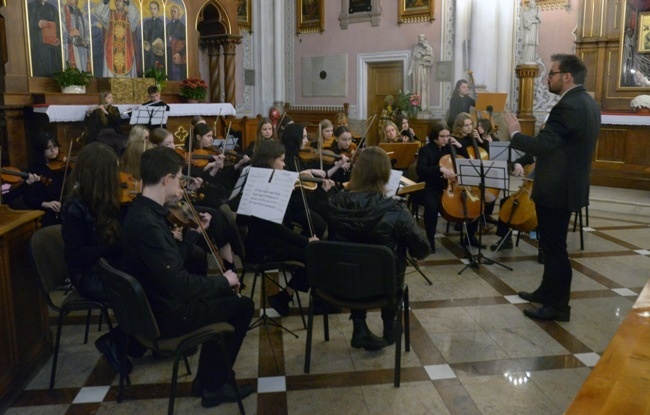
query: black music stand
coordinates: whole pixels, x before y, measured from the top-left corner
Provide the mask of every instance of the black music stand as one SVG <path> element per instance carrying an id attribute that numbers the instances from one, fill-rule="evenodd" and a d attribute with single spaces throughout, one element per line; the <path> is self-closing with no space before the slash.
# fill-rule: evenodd
<path id="1" fill-rule="evenodd" d="M 143 125 L 155 128 L 158 126 L 163 127 L 167 124 L 168 114 L 165 106 L 150 106 L 142 105 L 137 110 L 133 110 L 130 121 L 130 125 L 142 124 Z"/>
<path id="2" fill-rule="evenodd" d="M 503 189 L 508 188 L 507 162 L 503 161 L 497 161 L 493 160 L 485 161 L 481 159 L 456 159 L 458 178 L 459 184 L 463 186 L 475 186 L 480 188 L 480 211 L 483 212 L 484 207 L 485 187 Z M 463 223 L 466 238 L 468 238 L 467 248 L 469 256 L 469 263 L 458 273 L 459 275 L 469 267 L 478 268 L 481 263 L 490 265 L 496 264 L 512 271 L 512 268 L 502 263 L 486 257 L 482 253 L 482 231 L 479 225 L 479 242 L 478 253 L 474 255 L 469 239 L 466 222 Z"/>

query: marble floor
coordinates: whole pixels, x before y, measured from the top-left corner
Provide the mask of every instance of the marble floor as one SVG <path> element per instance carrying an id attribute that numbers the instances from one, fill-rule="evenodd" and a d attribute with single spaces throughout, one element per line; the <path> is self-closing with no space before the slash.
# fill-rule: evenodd
<path id="1" fill-rule="evenodd" d="M 411 296 L 411 352 L 403 352 L 401 388 L 392 387 L 394 348 L 390 347 L 374 353 L 350 348 L 352 326 L 346 313 L 330 316 L 330 342 L 323 341 L 322 320 L 317 317 L 310 375 L 303 374 L 305 331 L 297 308 L 280 323 L 297 333 L 298 339 L 278 328 L 257 328 L 249 332 L 235 366 L 239 383 L 254 385 L 257 393 L 243 401 L 248 414 L 493 414 L 563 414 L 650 276 L 650 217 L 645 209 L 650 203 L 649 192 L 624 193 L 629 205 L 639 205 L 635 213 L 614 211 L 611 204 L 591 205 L 588 227 L 584 229 L 584 250 L 580 250 L 579 232 L 569 232 L 569 247 L 573 272 L 571 322 L 537 322 L 524 317 L 522 310 L 531 306 L 516 296 L 518 290 L 533 290 L 539 282 L 543 266 L 537 263 L 536 241 L 524 235 L 516 248 L 498 253 L 496 258 L 514 270 L 490 264 L 463 270 L 463 251 L 457 246 L 458 234 L 439 234 L 437 253 L 418 263 L 432 285 L 412 268 L 406 269 Z M 92 344 L 100 334 L 94 328 L 89 344 L 83 345 L 83 318 L 72 318 L 64 330 L 55 390 L 47 391 L 51 362 L 44 366 L 6 413 L 12 415 L 43 414 L 161 414 L 166 412 L 172 361 L 155 359 L 150 354 L 136 360 L 124 403 L 116 403 L 116 376 Z M 238 414 L 236 403 L 208 410 L 201 407 L 199 399 L 190 397 L 191 379 L 181 368 L 176 414 Z M 381 332 L 381 319 L 376 311 L 367 318 L 373 332 Z M 482 238 L 488 245 L 497 241 L 493 229 Z M 606 201 L 608 190 L 591 192 Z M 195 371 L 197 355 L 190 359 Z M 446 230 L 443 220 L 438 230 Z"/>

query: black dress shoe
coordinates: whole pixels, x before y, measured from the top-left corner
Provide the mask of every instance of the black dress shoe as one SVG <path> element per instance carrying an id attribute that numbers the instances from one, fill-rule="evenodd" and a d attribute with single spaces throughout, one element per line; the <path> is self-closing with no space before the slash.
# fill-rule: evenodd
<path id="1" fill-rule="evenodd" d="M 96 349 L 101 352 L 107 360 L 109 364 L 113 369 L 116 373 L 121 373 L 122 369 L 120 358 L 117 348 L 115 344 L 112 340 L 110 333 L 107 333 L 98 338 L 95 342 Z M 125 360 L 125 373 L 126 375 L 130 374 L 133 368 L 132 364 L 127 357 Z"/>
<path id="2" fill-rule="evenodd" d="M 530 302 L 538 303 L 543 304 L 544 300 L 541 296 L 534 292 L 528 292 L 520 291 L 519 293 L 518 291 L 518 296 L 523 299 Z"/>
<path id="3" fill-rule="evenodd" d="M 204 408 L 209 408 L 217 406 L 222 403 L 233 402 L 237 402 L 237 395 L 233 387 L 229 384 L 224 384 L 221 388 L 213 392 L 206 391 L 204 390 L 202 395 L 201 404 Z M 238 387 L 240 396 L 242 400 L 256 391 L 252 385 L 245 384 Z"/>
<path id="4" fill-rule="evenodd" d="M 511 249 L 513 248 L 513 244 L 511 239 L 509 237 L 507 240 L 502 243 L 502 239 L 501 239 L 496 243 L 491 245 L 490 248 L 492 251 L 496 251 L 497 249 L 502 250 Z"/>
<path id="5" fill-rule="evenodd" d="M 534 319 L 545 320 L 552 320 L 566 322 L 570 321 L 570 306 L 558 307 L 548 306 L 544 306 L 539 308 L 533 309 L 526 309 L 523 311 L 525 315 L 529 317 Z"/>

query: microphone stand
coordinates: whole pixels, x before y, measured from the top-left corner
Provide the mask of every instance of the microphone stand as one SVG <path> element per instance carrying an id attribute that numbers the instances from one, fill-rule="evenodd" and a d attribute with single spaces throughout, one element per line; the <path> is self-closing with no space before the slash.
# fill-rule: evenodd
<path id="1" fill-rule="evenodd" d="M 482 254 L 482 236 L 483 232 L 480 223 L 481 217 L 478 218 L 479 224 L 478 228 L 479 236 L 478 252 L 475 256 L 472 251 L 467 231 L 465 236 L 467 239 L 467 246 L 469 246 L 468 252 L 470 256 L 468 264 L 464 268 L 459 271 L 458 275 L 462 274 L 468 267 L 478 268 L 481 263 L 489 265 L 496 264 L 501 266 L 511 271 L 514 269 L 498 261 L 488 258 Z M 472 137 L 472 142 L 475 154 L 479 164 L 479 173 L 480 183 L 479 187 L 480 191 L 480 212 L 483 212 L 485 204 L 484 205 L 485 193 L 485 174 L 484 165 L 480 155 L 477 142 L 475 137 Z"/>

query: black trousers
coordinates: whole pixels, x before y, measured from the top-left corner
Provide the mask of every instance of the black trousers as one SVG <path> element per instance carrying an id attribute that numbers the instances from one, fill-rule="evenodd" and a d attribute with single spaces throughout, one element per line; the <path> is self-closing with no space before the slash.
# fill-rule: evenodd
<path id="1" fill-rule="evenodd" d="M 420 202 L 424 207 L 424 222 L 427 238 L 431 241 L 433 241 L 437 230 L 438 215 L 441 208 L 441 190 L 433 189 L 425 189 L 421 194 Z"/>
<path id="2" fill-rule="evenodd" d="M 571 210 L 551 208 L 536 205 L 536 209 L 538 221 L 538 230 L 540 238 L 540 246 L 545 255 L 542 281 L 536 293 L 545 299 L 544 306 L 550 306 L 561 307 L 568 306 L 569 302 L 572 277 L 572 269 L 568 255 L 566 242 L 571 214 Z"/>

